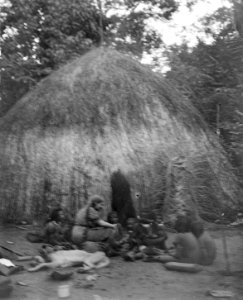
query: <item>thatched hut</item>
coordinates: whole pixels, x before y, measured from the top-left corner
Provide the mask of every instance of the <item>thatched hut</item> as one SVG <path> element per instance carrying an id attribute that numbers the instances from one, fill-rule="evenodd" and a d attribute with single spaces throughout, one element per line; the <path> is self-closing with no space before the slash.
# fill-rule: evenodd
<path id="1" fill-rule="evenodd" d="M 100 193 L 107 198 L 107 209 L 109 209 L 111 191 L 110 182 L 111 174 L 119 168 L 130 182 L 133 193 L 138 192 L 140 196 L 135 204 L 137 209 L 158 209 L 169 217 L 188 206 L 198 211 L 202 216 L 206 212 L 212 212 L 218 215 L 221 209 L 236 204 L 236 196 L 237 184 L 228 162 L 215 136 L 208 131 L 200 115 L 185 98 L 161 76 L 127 56 L 113 50 L 100 48 L 92 51 L 60 68 L 41 82 L 31 91 L 21 99 L 16 104 L 0 121 L 0 215 L 8 219 L 28 218 L 32 219 L 45 214 L 54 201 L 60 202 L 74 213 L 83 204 L 92 193 Z"/>

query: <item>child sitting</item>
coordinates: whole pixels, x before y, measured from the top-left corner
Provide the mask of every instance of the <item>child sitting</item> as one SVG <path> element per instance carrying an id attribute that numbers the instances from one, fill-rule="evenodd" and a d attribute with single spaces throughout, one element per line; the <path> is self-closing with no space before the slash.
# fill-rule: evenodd
<path id="1" fill-rule="evenodd" d="M 150 225 L 149 232 L 149 233 L 145 240 L 145 245 L 149 247 L 153 247 L 164 250 L 167 250 L 165 242 L 166 241 L 168 237 L 165 231 L 161 216 L 157 215 L 151 223 Z"/>
<path id="2" fill-rule="evenodd" d="M 134 261 L 136 259 L 143 258 L 143 253 L 141 250 L 141 246 L 143 246 L 145 242 L 146 236 L 147 238 L 147 233 L 146 229 L 142 226 L 136 218 L 129 218 L 127 221 L 127 230 L 122 241 L 122 257 L 126 260 L 130 261 Z"/>

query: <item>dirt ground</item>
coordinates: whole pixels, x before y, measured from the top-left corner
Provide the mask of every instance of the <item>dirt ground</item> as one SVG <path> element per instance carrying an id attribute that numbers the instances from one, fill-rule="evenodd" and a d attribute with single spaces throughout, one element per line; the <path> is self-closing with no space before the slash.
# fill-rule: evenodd
<path id="1" fill-rule="evenodd" d="M 214 226 L 210 230 L 212 236 L 215 238 L 217 246 L 217 258 L 213 265 L 214 266 L 204 267 L 201 272 L 194 274 L 184 273 L 172 271 L 167 271 L 161 263 L 136 261 L 137 262 L 126 262 L 119 258 L 112 258 L 110 266 L 106 268 L 98 270 L 99 276 L 92 287 L 84 287 L 86 274 L 78 274 L 73 267 L 74 274 L 71 280 L 65 281 L 54 281 L 49 278 L 50 271 L 46 270 L 42 270 L 36 273 L 29 273 L 26 271 L 11 276 L 14 288 L 13 292 L 8 299 L 19 300 L 17 299 L 38 300 L 51 300 L 58 299 L 57 291 L 59 286 L 65 284 L 70 284 L 70 297 L 67 299 L 80 300 L 124 300 L 128 299 L 135 300 L 156 300 L 163 299 L 167 300 L 210 299 L 214 298 L 207 293 L 211 290 L 226 290 L 235 293 L 232 299 L 243 300 L 243 232 L 242 228 L 216 228 Z M 29 243 L 24 237 L 27 231 L 13 226 L 0 226 L 0 244 L 11 249 L 27 255 L 34 255 L 38 254 L 37 248 L 41 245 Z M 223 249 L 223 232 L 225 232 L 229 255 L 231 272 L 229 277 L 222 274 L 226 267 Z M 169 235 L 168 246 L 172 243 L 175 234 L 170 233 Z M 29 262 L 20 262 L 25 267 L 29 266 Z M 19 282 L 25 283 L 26 286 L 16 284 Z"/>

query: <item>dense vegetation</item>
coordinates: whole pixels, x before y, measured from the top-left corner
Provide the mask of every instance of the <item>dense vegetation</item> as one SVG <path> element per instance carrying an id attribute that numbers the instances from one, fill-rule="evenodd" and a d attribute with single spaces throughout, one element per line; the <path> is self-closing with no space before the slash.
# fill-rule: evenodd
<path id="1" fill-rule="evenodd" d="M 177 7 L 174 0 L 157 1 L 153 0 L 103 1 L 105 6 L 101 8 L 101 1 L 79 0 L 6 0 L 1 11 L 2 53 L 1 64 L 3 90 L 1 103 L 0 116 L 6 113 L 13 104 L 40 80 L 64 63 L 70 59 L 83 54 L 88 50 L 101 44 L 109 45 L 125 51 L 129 51 L 138 56 L 153 47 L 159 47 L 161 40 L 155 31 L 149 32 L 145 30 L 146 20 L 152 16 L 169 19 Z M 120 7 L 124 13 L 120 15 L 113 12 Z M 142 4 L 147 8 L 138 9 Z"/>
<path id="2" fill-rule="evenodd" d="M 243 150 L 242 146 L 243 134 L 243 126 L 242 122 L 243 112 L 243 11 L 243 1 L 241 5 L 235 7 L 235 18 L 232 20 L 232 11 L 224 9 L 220 9 L 211 17 L 204 20 L 205 29 L 213 36 L 214 42 L 208 45 L 200 41 L 195 48 L 190 49 L 185 45 L 181 47 L 175 47 L 167 51 L 171 61 L 171 70 L 167 73 L 167 77 L 171 80 L 175 82 L 183 93 L 192 100 L 194 104 L 202 114 L 213 131 L 217 134 L 226 150 L 241 179 L 243 174 L 243 163 L 242 158 Z M 210 31 L 212 24 L 218 22 L 226 25 L 216 34 Z"/>

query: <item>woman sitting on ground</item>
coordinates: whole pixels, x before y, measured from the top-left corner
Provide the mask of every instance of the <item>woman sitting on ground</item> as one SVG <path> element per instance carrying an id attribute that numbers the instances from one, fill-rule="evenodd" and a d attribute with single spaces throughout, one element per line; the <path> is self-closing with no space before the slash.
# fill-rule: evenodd
<path id="1" fill-rule="evenodd" d="M 45 239 L 48 244 L 55 245 L 61 245 L 65 246 L 66 244 L 70 242 L 71 226 L 66 217 L 62 208 L 57 208 L 52 211 L 52 212 L 46 223 L 44 230 Z"/>
<path id="2" fill-rule="evenodd" d="M 200 252 L 199 264 L 204 265 L 211 265 L 215 259 L 216 257 L 216 246 L 215 242 L 208 232 L 204 230 L 204 226 L 202 222 L 200 221 L 193 221 L 191 225 L 191 230 L 194 235 L 197 239 L 199 244 Z"/>
<path id="3" fill-rule="evenodd" d="M 186 216 L 180 216 L 177 220 L 175 227 L 178 233 L 173 243 L 175 248 L 174 251 L 173 256 L 175 257 L 176 261 L 184 263 L 195 263 L 195 264 L 199 263 L 200 255 L 200 249 L 198 241 L 196 237 L 191 231 L 191 223 L 190 219 Z"/>
<path id="4" fill-rule="evenodd" d="M 98 195 L 93 195 L 90 199 L 85 207 L 81 208 L 76 215 L 75 220 L 75 224 L 72 230 L 72 240 L 77 246 L 81 248 L 83 247 L 83 243 L 87 241 L 101 243 L 109 243 L 113 238 L 116 233 L 116 228 L 117 228 L 116 224 L 112 224 L 102 219 L 103 213 L 104 199 Z"/>
<path id="5" fill-rule="evenodd" d="M 59 207 L 52 210 L 47 220 L 44 225 L 44 228 L 41 230 L 29 232 L 26 237 L 28 241 L 35 243 L 46 243 L 54 246 L 57 245 L 67 246 L 67 249 L 71 248 L 71 245 L 69 244 L 70 240 L 70 232 L 72 225 L 70 222 L 65 216 L 64 212 L 62 208 Z"/>

